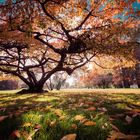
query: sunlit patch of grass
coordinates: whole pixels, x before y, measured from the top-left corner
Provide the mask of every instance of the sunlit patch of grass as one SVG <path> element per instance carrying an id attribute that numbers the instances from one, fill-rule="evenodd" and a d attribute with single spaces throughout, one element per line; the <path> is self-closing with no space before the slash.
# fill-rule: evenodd
<path id="1" fill-rule="evenodd" d="M 41 115 L 37 112 L 29 111 L 29 112 L 23 115 L 22 114 L 22 118 L 23 122 L 29 122 L 33 124 L 35 124 L 39 123 L 40 119 L 41 119 Z"/>
<path id="2" fill-rule="evenodd" d="M 24 104 L 26 105 L 30 105 L 31 104 L 30 101 L 25 101 Z"/>
<path id="3" fill-rule="evenodd" d="M 21 90 L 0 90 L 0 94 L 14 94 L 20 91 Z"/>
<path id="4" fill-rule="evenodd" d="M 44 96 L 46 97 L 40 97 L 33 100 L 36 101 L 43 102 L 46 101 L 51 101 L 59 99 L 58 97 L 48 96 Z"/>
<path id="5" fill-rule="evenodd" d="M 127 105 L 126 103 L 119 103 L 115 105 L 117 109 L 125 109 L 129 110 L 130 109 Z"/>

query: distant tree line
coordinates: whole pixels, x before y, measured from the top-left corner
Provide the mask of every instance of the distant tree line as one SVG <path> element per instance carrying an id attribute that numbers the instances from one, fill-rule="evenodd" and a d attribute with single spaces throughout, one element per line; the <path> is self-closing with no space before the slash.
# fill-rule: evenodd
<path id="1" fill-rule="evenodd" d="M 140 64 L 138 63 L 134 66 L 136 67 L 125 67 L 114 70 L 114 72 L 110 73 L 111 72 L 103 74 L 97 73 L 90 74 L 87 76 L 81 79 L 83 83 L 84 87 L 86 87 L 93 88 L 91 87 L 100 88 L 109 88 L 113 87 L 118 88 L 128 88 L 132 87 L 136 88 L 136 87 L 140 88 Z"/>

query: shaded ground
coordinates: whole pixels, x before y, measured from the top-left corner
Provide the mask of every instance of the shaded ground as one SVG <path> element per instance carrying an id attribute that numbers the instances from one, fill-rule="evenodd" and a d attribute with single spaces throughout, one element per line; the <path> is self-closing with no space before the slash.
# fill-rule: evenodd
<path id="1" fill-rule="evenodd" d="M 56 91 L 44 94 L 32 94 L 20 95 L 14 94 L 18 91 L 0 91 L 0 140 L 24 139 L 27 140 L 60 140 L 64 136 L 68 134 L 76 134 L 76 140 L 109 140 L 122 139 L 127 140 L 135 139 L 139 140 L 140 138 L 139 133 L 140 135 L 140 90 L 138 89 L 135 90 L 131 89 L 110 89 L 88 90 L 86 89 L 82 90 L 74 89 L 72 90 L 66 90 Z"/>

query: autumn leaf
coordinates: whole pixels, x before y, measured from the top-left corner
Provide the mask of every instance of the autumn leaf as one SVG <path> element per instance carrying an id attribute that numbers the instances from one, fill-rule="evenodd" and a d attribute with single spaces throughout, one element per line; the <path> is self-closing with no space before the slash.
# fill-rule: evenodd
<path id="1" fill-rule="evenodd" d="M 95 126 L 96 124 L 96 122 L 91 121 L 87 121 L 83 124 L 86 126 Z"/>
<path id="2" fill-rule="evenodd" d="M 7 118 L 9 116 L 5 115 L 7 116 L 0 116 L 0 122 L 1 122 Z"/>
<path id="3" fill-rule="evenodd" d="M 110 124 L 112 128 L 113 129 L 118 132 L 120 131 L 115 125 L 111 124 Z"/>
<path id="4" fill-rule="evenodd" d="M 41 129 L 42 126 L 39 124 L 37 124 L 33 127 L 36 129 Z"/>
<path id="5" fill-rule="evenodd" d="M 132 113 L 140 113 L 140 109 L 134 109 L 130 111 L 134 112 Z"/>
<path id="6" fill-rule="evenodd" d="M 98 108 L 98 110 L 103 112 L 107 112 L 107 109 L 104 107 L 100 108 Z"/>
<path id="7" fill-rule="evenodd" d="M 129 116 L 127 115 L 125 118 L 125 119 L 128 124 L 132 124 L 131 123 L 133 119 Z"/>
<path id="8" fill-rule="evenodd" d="M 62 116 L 61 117 L 60 115 L 59 120 L 63 120 L 67 117 L 64 115 Z"/>
<path id="9" fill-rule="evenodd" d="M 79 105 L 79 107 L 85 106 L 84 105 L 84 103 L 82 101 Z"/>
<path id="10" fill-rule="evenodd" d="M 23 125 L 23 127 L 28 127 L 33 125 L 29 122 L 25 122 Z"/>
<path id="11" fill-rule="evenodd" d="M 61 116 L 62 116 L 63 111 L 59 109 L 56 109 L 54 112 L 56 115 L 60 117 Z"/>
<path id="12" fill-rule="evenodd" d="M 18 130 L 16 130 L 12 132 L 11 135 L 12 138 L 20 138 L 21 136 L 20 131 Z"/>
<path id="13" fill-rule="evenodd" d="M 97 109 L 94 107 L 89 107 L 91 108 L 87 108 L 86 110 L 91 111 L 95 111 Z"/>
<path id="14" fill-rule="evenodd" d="M 32 140 L 33 135 L 40 129 L 41 129 L 42 126 L 40 124 L 36 124 L 34 127 L 34 130 L 33 130 L 29 133 L 25 131 L 22 131 L 21 134 L 26 140 Z"/>
<path id="15" fill-rule="evenodd" d="M 76 115 L 74 118 L 74 120 L 79 121 L 83 120 L 85 117 L 81 115 Z"/>
<path id="16" fill-rule="evenodd" d="M 40 129 L 36 129 L 31 132 L 29 134 L 26 140 L 32 140 L 33 135 Z"/>
<path id="17" fill-rule="evenodd" d="M 89 120 L 85 118 L 81 120 L 80 123 L 84 123 Z"/>
<path id="18" fill-rule="evenodd" d="M 108 139 L 107 137 L 107 140 L 114 140 L 118 139 L 127 140 L 134 140 L 140 136 L 134 135 L 126 135 L 120 132 L 112 131 L 111 132 L 111 133 Z"/>
<path id="19" fill-rule="evenodd" d="M 51 122 L 50 123 L 50 127 L 55 127 L 56 125 L 56 120 L 55 120 Z"/>
<path id="20" fill-rule="evenodd" d="M 66 135 L 62 138 L 60 139 L 63 140 L 76 140 L 76 136 L 78 135 L 74 134 L 69 134 L 67 135 Z"/>
<path id="21" fill-rule="evenodd" d="M 78 128 L 76 124 L 72 124 L 71 127 L 72 128 L 76 130 Z"/>
<path id="22" fill-rule="evenodd" d="M 95 104 L 93 103 L 95 102 L 89 101 L 87 102 L 86 103 L 86 104 L 91 105 Z"/>

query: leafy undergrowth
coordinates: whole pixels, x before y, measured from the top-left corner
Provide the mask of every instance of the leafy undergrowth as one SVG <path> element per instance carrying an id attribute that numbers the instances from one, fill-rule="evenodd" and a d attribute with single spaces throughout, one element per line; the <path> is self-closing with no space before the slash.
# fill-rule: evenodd
<path id="1" fill-rule="evenodd" d="M 48 93 L 40 94 L 33 94 L 19 95 L 14 91 L 0 92 L 0 140 L 59 140 L 115 140 L 119 139 L 128 140 L 139 140 L 140 138 L 140 90 L 133 90 L 128 92 L 128 90 L 113 90 L 68 90 L 56 91 Z"/>

